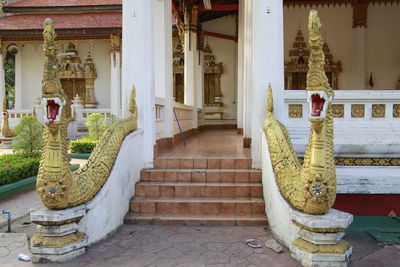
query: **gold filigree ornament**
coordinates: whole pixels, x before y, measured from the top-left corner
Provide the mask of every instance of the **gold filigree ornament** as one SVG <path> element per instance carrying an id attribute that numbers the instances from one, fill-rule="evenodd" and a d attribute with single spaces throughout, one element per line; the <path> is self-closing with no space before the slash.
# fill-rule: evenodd
<path id="1" fill-rule="evenodd" d="M 289 104 L 289 118 L 302 118 L 303 116 L 303 105 L 301 104 Z"/>
<path id="2" fill-rule="evenodd" d="M 396 118 L 400 118 L 400 104 L 393 104 L 393 117 Z"/>
<path id="3" fill-rule="evenodd" d="M 363 104 L 352 104 L 351 107 L 351 117 L 354 118 L 364 118 L 365 114 L 365 105 Z"/>
<path id="4" fill-rule="evenodd" d="M 7 104 L 5 96 L 3 100 L 2 114 L 2 118 L 1 133 L 3 137 L 10 138 L 15 136 L 15 135 L 12 131 L 9 126 L 9 114 L 7 110 Z"/>
<path id="5" fill-rule="evenodd" d="M 268 142 L 268 146 L 277 184 L 283 197 L 295 209 L 310 214 L 325 214 L 332 206 L 336 197 L 336 177 L 333 153 L 333 127 L 332 102 L 335 93 L 329 85 L 324 69 L 325 58 L 323 50 L 323 42 L 320 32 L 321 25 L 317 11 L 311 11 L 308 24 L 309 34 L 309 45 L 310 49 L 309 68 L 307 75 L 307 91 L 309 107 L 309 118 L 311 125 L 309 142 L 305 153 L 303 166 L 300 165 L 287 131 L 283 124 L 275 119 L 273 112 L 273 99 L 271 85 L 268 89 L 268 98 L 266 116 L 264 127 Z"/>
<path id="6" fill-rule="evenodd" d="M 373 104 L 372 107 L 372 118 L 384 118 L 385 116 L 385 111 L 386 105 L 384 104 Z"/>
<path id="7" fill-rule="evenodd" d="M 75 172 L 71 172 L 69 168 L 69 161 L 67 139 L 67 127 L 70 120 L 66 116 L 66 112 L 64 107 L 66 102 L 66 95 L 56 74 L 58 70 L 57 57 L 55 42 L 56 35 L 52 19 L 46 19 L 44 25 L 43 38 L 44 36 L 44 53 L 45 57 L 44 72 L 42 84 L 42 104 L 46 111 L 43 135 L 44 140 L 36 186 L 36 190 L 41 200 L 45 206 L 51 209 L 61 209 L 78 206 L 91 200 L 100 190 L 108 178 L 117 156 L 123 141 L 126 136 L 137 129 L 137 112 L 135 100 L 135 92 L 132 88 L 130 108 L 130 116 L 116 122 L 108 129 L 105 132 L 97 144 L 85 166 Z"/>

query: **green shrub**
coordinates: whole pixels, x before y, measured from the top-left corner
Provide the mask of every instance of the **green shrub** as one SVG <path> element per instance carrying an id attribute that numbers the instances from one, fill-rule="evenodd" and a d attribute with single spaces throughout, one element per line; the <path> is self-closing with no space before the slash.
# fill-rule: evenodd
<path id="1" fill-rule="evenodd" d="M 13 139 L 13 150 L 24 153 L 31 153 L 36 152 L 41 150 L 42 144 L 42 126 L 36 117 L 31 116 L 27 116 L 22 118 L 18 124 L 14 129 L 14 133 L 17 135 Z"/>
<path id="2" fill-rule="evenodd" d="M 69 144 L 70 152 L 73 153 L 91 153 L 96 145 L 98 141 L 98 139 L 96 139 L 90 136 L 86 136 L 81 138 L 70 142 Z"/>
<path id="3" fill-rule="evenodd" d="M 96 139 L 100 139 L 100 138 L 106 129 L 106 125 L 104 116 L 102 114 L 96 113 L 92 113 L 94 114 L 90 114 L 88 119 L 87 120 L 86 124 L 89 130 L 89 134 L 92 138 Z"/>
<path id="4" fill-rule="evenodd" d="M 16 154 L 12 154 L 4 155 L 0 156 L 0 186 L 6 184 L 12 183 L 30 177 L 37 175 L 38 170 L 39 166 L 40 157 L 39 153 L 18 153 Z"/>

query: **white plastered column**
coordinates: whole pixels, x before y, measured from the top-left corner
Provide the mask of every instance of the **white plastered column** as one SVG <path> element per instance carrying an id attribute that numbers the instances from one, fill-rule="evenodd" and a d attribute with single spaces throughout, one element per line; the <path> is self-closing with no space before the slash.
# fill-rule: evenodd
<path id="1" fill-rule="evenodd" d="M 22 66 L 23 62 L 22 59 L 23 55 L 23 51 L 22 47 L 18 49 L 18 53 L 15 56 L 15 100 L 14 109 L 17 110 L 21 110 L 22 108 L 22 93 L 23 95 L 22 88 Z"/>
<path id="2" fill-rule="evenodd" d="M 252 7 L 253 5 L 253 1 L 243 1 L 244 7 L 243 6 L 244 12 L 244 32 L 243 30 L 244 38 L 244 48 L 243 55 L 244 59 L 243 64 L 243 99 L 242 97 L 243 105 L 243 134 L 244 138 L 251 138 L 252 129 L 251 125 L 252 105 L 251 89 L 252 83 L 252 40 L 252 21 L 253 11 Z"/>
<path id="3" fill-rule="evenodd" d="M 243 102 L 244 80 L 243 82 L 244 74 L 244 70 L 243 66 L 244 62 L 244 0 L 239 0 L 238 26 L 238 32 L 237 55 L 237 96 L 236 101 L 237 105 L 237 128 L 243 129 L 243 111 L 244 107 Z"/>
<path id="4" fill-rule="evenodd" d="M 123 0 L 123 36 L 122 40 L 123 58 L 122 81 L 122 101 L 123 117 L 129 116 L 129 97 L 133 84 L 136 89 L 136 101 L 138 109 L 138 119 L 139 127 L 143 129 L 144 133 L 144 138 L 143 151 L 132 151 L 132 153 L 141 153 L 145 167 L 152 167 L 153 163 L 155 139 L 155 111 L 154 58 L 154 35 L 153 28 L 154 8 L 155 0 Z"/>
<path id="5" fill-rule="evenodd" d="M 111 113 L 115 115 L 118 118 L 122 117 L 121 116 L 121 63 L 121 58 L 120 51 L 112 51 L 111 54 L 111 80 L 110 78 L 111 86 Z"/>
<path id="6" fill-rule="evenodd" d="M 197 61 L 196 56 L 197 58 L 196 47 L 196 34 L 190 31 L 186 31 L 184 38 L 184 63 L 185 61 L 184 68 L 184 104 L 186 105 L 195 106 L 196 100 L 196 96 L 195 89 L 196 85 L 195 80 L 195 65 Z"/>
<path id="7" fill-rule="evenodd" d="M 155 47 L 155 91 L 157 97 L 165 98 L 163 131 L 164 135 L 163 137 L 169 138 L 173 137 L 173 80 L 172 43 L 172 9 L 170 0 L 157 0 L 155 3 L 155 10 L 154 25 L 155 29 L 154 33 Z"/>
<path id="8" fill-rule="evenodd" d="M 252 157 L 253 167 L 257 168 L 261 168 L 261 137 L 259 129 L 262 127 L 265 119 L 265 108 L 267 100 L 267 88 L 269 83 L 271 83 L 273 92 L 275 117 L 282 121 L 285 109 L 284 104 L 284 56 L 283 11 L 283 0 L 254 0 L 252 8 L 253 14 L 252 37 L 253 41 L 252 48 L 252 91 L 251 95 L 252 101 L 251 112 L 252 128 L 251 134 L 252 140 Z"/>
<path id="9" fill-rule="evenodd" d="M 0 52 L 0 65 L 1 63 L 0 70 L 0 101 L 3 101 L 3 99 L 6 95 L 5 84 L 5 71 L 4 67 L 5 67 L 3 59 L 3 56 Z"/>

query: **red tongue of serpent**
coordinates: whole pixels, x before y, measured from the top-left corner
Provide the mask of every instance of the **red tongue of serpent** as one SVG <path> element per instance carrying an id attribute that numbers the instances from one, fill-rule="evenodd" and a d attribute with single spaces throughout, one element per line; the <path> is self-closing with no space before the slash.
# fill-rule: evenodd
<path id="1" fill-rule="evenodd" d="M 59 112 L 59 105 L 53 100 L 48 100 L 47 103 L 47 117 L 50 121 L 54 121 L 56 118 Z"/>
<path id="2" fill-rule="evenodd" d="M 318 95 L 319 94 L 315 94 L 313 95 L 312 96 L 312 108 L 311 115 L 314 116 L 320 116 L 320 115 L 322 111 L 325 100 Z"/>

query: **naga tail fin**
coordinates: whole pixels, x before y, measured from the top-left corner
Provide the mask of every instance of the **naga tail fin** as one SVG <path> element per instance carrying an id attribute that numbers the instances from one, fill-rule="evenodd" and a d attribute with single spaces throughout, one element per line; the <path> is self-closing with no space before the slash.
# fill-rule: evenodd
<path id="1" fill-rule="evenodd" d="M 266 116 L 269 117 L 273 117 L 274 115 L 273 97 L 271 84 L 270 82 L 268 87 L 267 94 L 267 99 L 266 112 Z"/>

